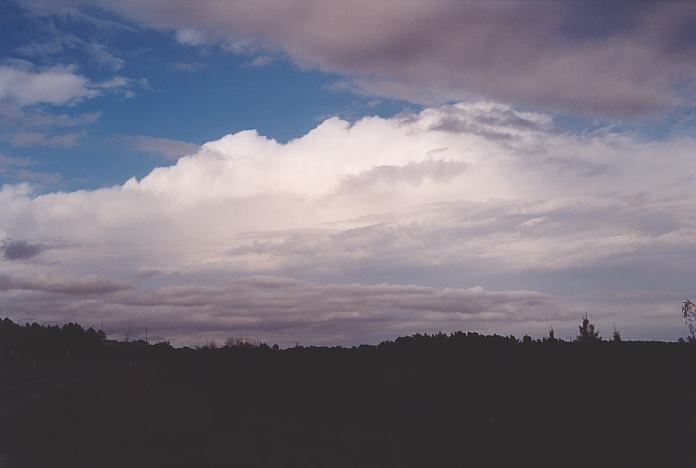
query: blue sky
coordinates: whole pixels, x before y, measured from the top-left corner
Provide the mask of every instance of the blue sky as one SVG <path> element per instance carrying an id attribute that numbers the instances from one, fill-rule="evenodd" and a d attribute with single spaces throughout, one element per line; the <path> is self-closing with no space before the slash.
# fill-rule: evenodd
<path id="1" fill-rule="evenodd" d="M 244 335 L 279 343 L 348 344 L 377 341 L 409 333 L 458 330 L 541 335 L 552 325 L 559 336 L 571 337 L 585 312 L 605 331 L 616 325 L 627 338 L 675 339 L 685 334 L 678 305 L 693 294 L 692 272 L 696 253 L 696 2 L 644 2 L 396 0 L 319 1 L 251 0 L 0 0 L 0 306 L 10 317 L 105 324 L 115 338 L 132 323 L 145 325 L 177 343 L 198 343 L 213 337 Z"/>

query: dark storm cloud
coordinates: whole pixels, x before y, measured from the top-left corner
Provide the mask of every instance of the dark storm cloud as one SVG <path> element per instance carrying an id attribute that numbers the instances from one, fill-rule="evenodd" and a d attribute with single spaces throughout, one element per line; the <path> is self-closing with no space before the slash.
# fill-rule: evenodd
<path id="1" fill-rule="evenodd" d="M 343 73 L 365 92 L 427 100 L 436 95 L 445 100 L 479 96 L 519 104 L 608 115 L 635 116 L 693 102 L 696 67 L 696 11 L 693 2 L 584 1 L 548 2 L 518 0 L 493 2 L 442 0 L 427 1 L 361 0 L 351 2 L 306 0 L 291 3 L 284 0 L 254 0 L 185 2 L 173 0 L 96 0 L 85 3 L 97 4 L 153 27 L 179 30 L 178 38 L 225 42 L 232 50 L 280 49 L 299 64 Z"/>
<path id="2" fill-rule="evenodd" d="M 47 248 L 41 244 L 34 244 L 24 241 L 11 241 L 0 246 L 0 251 L 2 251 L 4 258 L 8 260 L 21 260 L 34 258 Z"/>

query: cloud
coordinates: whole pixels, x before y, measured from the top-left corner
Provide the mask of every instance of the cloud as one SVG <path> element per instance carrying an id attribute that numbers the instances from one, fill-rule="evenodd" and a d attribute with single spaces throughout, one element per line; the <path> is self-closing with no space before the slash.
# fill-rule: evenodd
<path id="1" fill-rule="evenodd" d="M 176 38 L 179 43 L 192 46 L 201 45 L 205 44 L 207 41 L 205 37 L 201 32 L 191 29 L 182 29 L 177 31 L 176 32 Z"/>
<path id="2" fill-rule="evenodd" d="M 0 274 L 0 291 L 24 290 L 73 295 L 95 295 L 111 293 L 129 289 L 131 286 L 125 283 L 102 279 L 95 276 L 89 276 L 74 278 L 32 277 L 32 278 L 13 275 L 6 275 Z"/>
<path id="3" fill-rule="evenodd" d="M 28 62 L 20 61 L 10 61 L 8 65 L 0 65 L 0 102 L 9 109 L 2 112 L 1 116 L 17 117 L 21 118 L 21 111 L 24 107 L 49 104 L 54 105 L 69 105 L 85 99 L 92 98 L 108 93 L 121 93 L 129 97 L 134 95 L 134 88 L 148 89 L 149 85 L 146 79 L 137 80 L 118 75 L 104 81 L 94 82 L 75 71 L 75 67 L 62 67 L 38 68 Z M 82 119 L 89 123 L 93 122 L 98 113 L 86 114 L 81 117 L 71 117 L 64 115 L 51 116 L 42 111 L 35 111 L 50 125 L 63 123 L 72 125 Z"/>
<path id="4" fill-rule="evenodd" d="M 397 97 L 428 103 L 484 97 L 520 105 L 541 106 L 548 109 L 627 117 L 647 114 L 694 102 L 693 86 L 696 75 L 696 35 L 693 28 L 696 12 L 690 2 L 558 2 L 516 1 L 480 2 L 448 0 L 422 1 L 361 1 L 351 2 L 306 0 L 290 3 L 278 0 L 222 2 L 207 0 L 193 4 L 171 0 L 154 0 L 144 3 L 138 0 L 101 0 L 92 2 L 153 28 L 175 29 L 179 42 L 196 45 L 219 41 L 249 50 L 262 49 L 284 53 L 300 65 L 343 74 L 350 85 L 368 94 Z"/>
<path id="5" fill-rule="evenodd" d="M 13 157 L 0 154 L 0 177 L 6 181 L 29 181 L 38 186 L 54 186 L 59 182 L 61 178 L 59 174 L 53 173 L 38 172 L 28 169 L 35 164 L 35 161 L 24 157 Z"/>
<path id="6" fill-rule="evenodd" d="M 56 67 L 38 71 L 10 66 L 0 65 L 0 101 L 5 100 L 24 106 L 42 103 L 58 105 L 65 104 L 77 100 L 97 96 L 97 92 L 90 88 L 89 80 L 83 76 L 75 73 L 73 69 Z"/>
<path id="7" fill-rule="evenodd" d="M 199 150 L 200 146 L 186 142 L 167 138 L 143 136 L 128 137 L 126 138 L 133 146 L 142 151 L 158 154 L 175 160 L 183 156 L 195 154 Z"/>
<path id="8" fill-rule="evenodd" d="M 109 15 L 92 8 L 80 8 L 85 2 L 81 0 L 15 0 L 15 3 L 36 18 L 42 19 L 56 17 L 62 20 L 78 21 L 101 32 L 111 32 L 115 31 L 122 32 L 132 32 L 134 28 L 121 22 L 114 20 L 113 15 Z M 47 25 L 54 27 L 55 25 L 50 21 L 43 24 L 43 27 Z"/>
<path id="9" fill-rule="evenodd" d="M 0 250 L 2 250 L 4 258 L 8 260 L 21 260 L 30 259 L 37 256 L 47 248 L 41 244 L 35 244 L 19 240 L 21 241 L 14 241 L 6 242 L 4 245 L 0 246 Z"/>
<path id="10" fill-rule="evenodd" d="M 195 152 L 140 178 L 100 190 L 34 194 L 28 184 L 6 185 L 0 191 L 0 225 L 5 239 L 32 239 L 32 243 L 80 245 L 80 249 L 48 249 L 32 262 L 4 261 L 5 274 L 21 277 L 78 278 L 93 274 L 112 281 L 137 280 L 138 290 L 118 291 L 99 303 L 33 295 L 23 289 L 8 289 L 2 300 L 19 312 L 40 306 L 55 316 L 140 317 L 160 323 L 183 341 L 219 330 L 247 330 L 272 341 L 298 336 L 355 343 L 382 333 L 395 334 L 433 328 L 544 333 L 550 321 L 569 325 L 588 310 L 604 324 L 613 321 L 632 336 L 677 337 L 681 329 L 678 296 L 688 294 L 696 251 L 696 219 L 692 211 L 696 195 L 696 139 L 685 136 L 656 140 L 613 129 L 577 132 L 557 127 L 548 115 L 488 102 L 443 105 L 389 118 L 367 117 L 351 122 L 332 117 L 297 139 L 282 144 L 248 129 L 204 144 Z M 486 302 L 471 291 L 480 286 L 497 299 Z M 459 302 L 469 316 L 446 311 Z M 644 303 L 635 300 L 637 290 L 655 299 Z"/>
<path id="11" fill-rule="evenodd" d="M 147 79 L 134 79 L 118 75 L 104 81 L 91 83 L 91 87 L 100 94 L 108 94 L 121 95 L 127 98 L 131 98 L 136 96 L 138 91 L 147 90 L 151 89 Z"/>
<path id="12" fill-rule="evenodd" d="M 101 112 L 85 113 L 73 115 L 62 113 L 50 112 L 35 106 L 27 108 L 6 103 L 0 107 L 0 139 L 18 147 L 46 146 L 57 147 L 74 147 L 85 134 L 85 129 L 76 129 L 76 127 L 84 127 L 95 124 L 101 117 Z"/>
<path id="13" fill-rule="evenodd" d="M 107 89 L 122 88 L 127 86 L 132 83 L 133 80 L 122 76 L 114 76 L 114 77 L 102 82 L 92 84 L 93 88 Z"/>
<path id="14" fill-rule="evenodd" d="M 50 27 L 45 27 L 47 33 L 51 36 L 50 40 L 43 42 L 34 42 L 20 46 L 15 51 L 20 55 L 29 57 L 42 58 L 60 54 L 65 57 L 68 51 L 78 50 L 87 54 L 91 64 L 97 67 L 113 71 L 120 71 L 125 65 L 125 61 L 110 51 L 107 45 L 96 42 L 87 41 L 73 34 L 63 32 L 56 29 L 54 23 Z"/>
<path id="15" fill-rule="evenodd" d="M 39 132 L 29 131 L 31 132 L 19 132 L 11 133 L 0 136 L 0 138 L 10 143 L 14 146 L 21 147 L 45 146 L 56 147 L 72 147 L 76 145 L 78 140 L 82 138 L 83 133 L 65 133 L 57 135 L 52 135 Z"/>
<path id="16" fill-rule="evenodd" d="M 177 62 L 172 64 L 172 66 L 175 70 L 191 72 L 195 72 L 205 68 L 205 64 L 201 62 Z"/>
<path id="17" fill-rule="evenodd" d="M 446 182 L 461 175 L 466 169 L 467 165 L 460 161 L 434 160 L 427 160 L 419 163 L 412 162 L 403 166 L 391 165 L 377 166 L 369 170 L 354 175 L 346 176 L 338 190 L 342 192 L 361 192 L 372 189 L 376 186 L 382 185 L 390 188 L 404 184 L 414 186 L 420 185 L 430 180 Z"/>
<path id="18" fill-rule="evenodd" d="M 133 306 L 156 309 L 168 308 L 174 312 L 168 318 L 173 323 L 180 322 L 176 316 L 196 309 L 196 323 L 191 325 L 192 330 L 178 330 L 165 322 L 160 324 L 163 332 L 179 339 L 192 331 L 196 334 L 203 332 L 219 337 L 227 335 L 249 335 L 279 341 L 286 346 L 294 341 L 318 344 L 355 343 L 356 337 L 372 342 L 416 331 L 476 327 L 479 323 L 492 320 L 518 322 L 527 314 L 527 320 L 537 314 L 541 316 L 553 309 L 553 298 L 527 291 L 494 292 L 481 289 L 444 289 L 402 285 L 316 284 L 295 281 L 283 278 L 250 277 L 237 280 L 220 287 L 207 288 L 203 287 L 164 288 L 133 298 Z"/>
<path id="19" fill-rule="evenodd" d="M 145 89 L 149 87 L 146 80 L 135 80 L 118 75 L 102 82 L 94 82 L 75 71 L 75 67 L 62 67 L 40 68 L 23 61 L 12 61 L 5 65 L 0 65 L 0 139 L 5 141 L 16 147 L 33 147 L 38 146 L 61 147 L 75 147 L 87 131 L 83 130 L 64 131 L 68 128 L 81 127 L 96 123 L 101 116 L 100 112 L 84 113 L 75 115 L 55 112 L 51 106 L 65 105 L 69 106 L 82 100 L 106 94 L 121 94 L 127 97 L 135 96 L 135 89 Z"/>
<path id="20" fill-rule="evenodd" d="M 101 118 L 101 112 L 84 113 L 75 115 L 47 112 L 43 110 L 34 108 L 30 109 L 9 105 L 4 105 L 0 110 L 0 121 L 4 127 L 19 128 L 66 128 L 93 125 Z"/>
<path id="21" fill-rule="evenodd" d="M 268 343 L 325 345 L 371 343 L 415 333 L 464 330 L 518 334 L 523 330 L 540 335 L 546 333 L 552 323 L 558 337 L 573 338 L 577 331 L 577 323 L 595 298 L 565 298 L 523 290 L 497 291 L 480 288 L 440 288 L 409 285 L 379 284 L 316 284 L 279 277 L 245 277 L 217 286 L 171 286 L 142 291 L 119 284 L 100 283 L 96 278 L 73 278 L 60 281 L 42 279 L 30 282 L 0 276 L 0 298 L 19 314 L 28 314 L 41 320 L 78 320 L 86 324 L 103 324 L 111 339 L 122 339 L 128 330 L 132 339 L 147 326 L 152 336 L 178 344 L 197 345 L 215 338 L 220 342 L 230 336 L 251 336 Z M 664 291 L 653 292 L 639 291 L 619 302 L 615 296 L 603 294 L 603 305 L 610 304 L 611 314 L 593 314 L 593 319 L 607 336 L 614 320 L 625 337 L 641 337 L 641 330 L 629 326 L 637 320 L 659 329 L 672 313 L 662 305 L 667 301 L 678 301 L 679 297 L 672 292 Z"/>
<path id="22" fill-rule="evenodd" d="M 0 276 L 0 298 L 3 291 L 30 290 L 21 295 L 5 293 L 3 299 L 20 307 L 31 305 L 33 314 L 42 318 L 56 317 L 55 308 L 92 321 L 104 318 L 108 329 L 121 328 L 124 316 L 136 324 L 146 324 L 163 337 L 180 344 L 196 343 L 200 336 L 217 337 L 248 335 L 288 345 L 296 341 L 315 344 L 353 343 L 358 335 L 371 342 L 417 332 L 480 327 L 482 323 L 494 322 L 511 324 L 536 320 L 567 320 L 572 313 L 560 310 L 558 298 L 527 291 L 486 291 L 481 288 L 447 289 L 404 285 L 314 284 L 278 277 L 246 277 L 215 287 L 187 286 L 165 287 L 145 292 L 127 288 L 123 285 L 98 282 L 97 278 L 64 280 L 60 283 L 45 279 L 31 281 Z M 82 296 L 90 298 L 88 309 L 73 299 Z"/>
<path id="23" fill-rule="evenodd" d="M 96 43 L 89 43 L 84 45 L 85 48 L 90 56 L 92 61 L 99 66 L 114 71 L 118 71 L 125 67 L 125 61 L 121 58 L 116 56 L 108 50 L 107 45 Z"/>
<path id="24" fill-rule="evenodd" d="M 274 58 L 270 56 L 264 55 L 260 55 L 255 57 L 249 62 L 249 66 L 257 68 L 261 68 L 270 65 L 274 60 Z"/>
<path id="25" fill-rule="evenodd" d="M 0 153 L 0 167 L 25 167 L 33 165 L 34 163 L 33 161 L 27 158 L 21 158 L 4 155 Z"/>

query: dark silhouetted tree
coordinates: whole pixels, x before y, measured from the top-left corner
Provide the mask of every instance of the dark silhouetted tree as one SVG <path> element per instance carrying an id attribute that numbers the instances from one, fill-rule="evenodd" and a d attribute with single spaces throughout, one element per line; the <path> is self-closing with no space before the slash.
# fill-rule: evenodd
<path id="1" fill-rule="evenodd" d="M 696 305 L 691 301 L 687 299 L 683 304 L 682 310 L 683 316 L 685 323 L 689 330 L 690 336 L 690 341 L 696 340 Z"/>
<path id="2" fill-rule="evenodd" d="M 613 330 L 612 341 L 617 343 L 622 341 L 622 339 L 620 334 L 616 327 L 614 326 Z"/>
<path id="3" fill-rule="evenodd" d="M 586 313 L 583 318 L 582 324 L 579 328 L 579 333 L 576 339 L 577 342 L 584 343 L 592 343 L 602 341 L 598 331 L 595 330 L 595 325 L 591 322 Z"/>
<path id="4" fill-rule="evenodd" d="M 558 340 L 555 336 L 555 332 L 553 328 L 554 327 L 549 327 L 549 330 L 548 335 L 544 340 L 545 342 L 550 343 L 554 343 L 558 341 Z"/>

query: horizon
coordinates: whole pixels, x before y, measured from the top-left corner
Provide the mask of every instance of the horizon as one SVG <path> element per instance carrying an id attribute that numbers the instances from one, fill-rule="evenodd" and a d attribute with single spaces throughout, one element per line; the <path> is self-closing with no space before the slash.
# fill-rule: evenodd
<path id="1" fill-rule="evenodd" d="M 101 342 L 127 344 L 146 344 L 150 346 L 164 345 L 174 349 L 192 349 L 251 348 L 266 347 L 276 349 L 308 348 L 351 349 L 367 346 L 376 347 L 385 344 L 392 344 L 403 340 L 423 338 L 428 339 L 443 337 L 449 339 L 472 336 L 510 340 L 517 344 L 563 343 L 565 344 L 576 343 L 584 344 L 581 333 L 576 331 L 576 336 L 558 337 L 553 328 L 549 328 L 545 336 L 534 337 L 527 334 L 523 335 L 490 333 L 480 333 L 475 331 L 459 330 L 449 332 L 417 333 L 387 338 L 379 341 L 347 344 L 326 344 L 318 345 L 301 343 L 297 341 L 281 348 L 277 343 L 268 343 L 247 335 L 230 335 L 219 341 L 215 339 L 206 339 L 200 343 L 173 343 L 162 336 L 155 334 L 147 327 L 140 329 L 131 323 L 125 335 L 121 336 L 110 335 L 108 330 L 75 322 L 56 323 L 52 321 L 47 323 L 34 322 L 21 319 L 15 322 L 8 317 L 0 317 L 0 323 L 5 326 L 14 326 L 33 333 L 37 327 L 41 329 L 54 329 L 61 332 L 72 326 L 78 326 L 84 333 L 99 333 Z M 592 328 L 598 334 L 589 341 L 593 343 L 622 343 L 645 344 L 655 343 L 666 344 L 683 344 L 696 342 L 696 338 L 690 335 L 686 339 L 681 337 L 674 341 L 664 340 L 634 340 L 624 339 L 620 330 L 613 328 L 611 335 L 603 335 L 601 330 Z M 586 317 L 591 325 L 595 326 L 591 319 Z M 585 322 L 575 328 L 582 329 Z"/>

